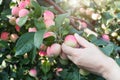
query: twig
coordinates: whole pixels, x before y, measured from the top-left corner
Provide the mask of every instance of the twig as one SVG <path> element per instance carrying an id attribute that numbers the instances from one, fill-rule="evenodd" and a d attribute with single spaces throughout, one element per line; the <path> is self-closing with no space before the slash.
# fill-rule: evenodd
<path id="1" fill-rule="evenodd" d="M 45 0 L 46 2 L 53 6 L 54 6 L 55 9 L 61 14 L 67 13 L 57 5 L 54 1 L 50 0 Z M 70 23 L 75 29 L 79 30 L 78 25 L 75 24 L 75 19 L 71 17 L 68 19 L 70 19 Z"/>
<path id="2" fill-rule="evenodd" d="M 71 17 L 76 21 L 80 20 L 78 21 L 83 22 L 85 22 L 87 25 L 88 26 L 92 29 L 93 27 L 91 24 L 84 20 L 76 17 Z"/>
<path id="3" fill-rule="evenodd" d="M 65 11 L 58 6 L 54 1 L 50 0 L 43 0 L 45 1 L 51 5 L 53 5 L 56 10 L 61 14 L 65 13 Z"/>
<path id="4" fill-rule="evenodd" d="M 92 27 L 92 25 L 87 22 L 86 21 L 79 18 L 73 17 L 68 18 L 70 19 L 70 23 L 75 29 L 80 30 L 78 25 L 75 24 L 76 21 L 79 20 L 82 22 L 85 22 L 91 29 Z M 52 0 L 43 0 L 45 1 L 49 4 L 53 6 L 54 6 L 54 7 L 56 10 L 57 11 L 61 14 L 67 13 L 62 9 Z M 39 0 L 36 1 L 39 2 Z"/>

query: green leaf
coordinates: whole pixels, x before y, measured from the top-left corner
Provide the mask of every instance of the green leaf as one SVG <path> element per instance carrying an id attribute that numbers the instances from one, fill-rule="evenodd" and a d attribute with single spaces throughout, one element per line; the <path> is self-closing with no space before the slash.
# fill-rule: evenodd
<path id="1" fill-rule="evenodd" d="M 20 64 L 21 65 L 27 64 L 31 61 L 27 58 L 23 59 L 21 59 Z"/>
<path id="2" fill-rule="evenodd" d="M 3 10 L 2 13 L 0 10 L 1 14 L 1 18 L 4 20 L 8 18 L 7 17 L 6 15 L 10 15 L 11 11 L 10 9 L 5 9 L 7 10 Z"/>
<path id="3" fill-rule="evenodd" d="M 63 79 L 64 80 L 66 79 L 68 73 L 68 69 L 62 69 L 64 70 L 60 72 L 60 74 Z"/>
<path id="4" fill-rule="evenodd" d="M 51 65 L 48 61 L 44 61 L 46 62 L 42 63 L 41 68 L 44 74 L 46 74 L 50 71 Z"/>
<path id="5" fill-rule="evenodd" d="M 79 70 L 77 69 L 73 69 L 73 71 L 71 70 L 70 72 L 68 69 L 64 69 L 61 73 L 60 71 L 61 76 L 63 79 L 64 80 L 81 80 L 81 75 L 80 77 Z"/>
<path id="6" fill-rule="evenodd" d="M 68 65 L 68 60 L 59 59 L 59 62 L 63 65 Z"/>
<path id="7" fill-rule="evenodd" d="M 100 49 L 107 55 L 110 56 L 114 49 L 114 45 L 111 43 L 109 44 L 103 48 Z"/>
<path id="8" fill-rule="evenodd" d="M 111 12 L 105 12 L 101 15 L 107 20 L 109 20 L 110 19 L 114 17 L 109 13 Z"/>
<path id="9" fill-rule="evenodd" d="M 67 13 L 64 14 L 61 14 L 56 16 L 55 21 L 55 25 L 59 27 L 63 24 L 64 19 L 70 15 Z"/>
<path id="10" fill-rule="evenodd" d="M 8 47 L 8 43 L 6 41 L 0 40 L 0 48 L 3 48 Z"/>
<path id="11" fill-rule="evenodd" d="M 109 13 L 111 12 L 104 12 L 102 15 L 103 19 L 102 17 L 104 23 L 106 24 L 106 22 L 109 22 L 112 18 L 113 20 L 113 16 Z"/>
<path id="12" fill-rule="evenodd" d="M 66 35 L 69 33 L 73 33 L 71 34 L 77 33 L 78 34 L 82 34 L 83 33 L 82 29 L 81 31 L 76 29 L 72 27 L 69 29 L 61 30 L 63 31 L 62 34 L 66 31 L 66 32 L 65 36 Z M 69 25 L 69 27 L 70 27 L 70 26 Z"/>
<path id="13" fill-rule="evenodd" d="M 34 11 L 35 18 L 36 16 L 37 18 L 42 15 L 41 14 L 42 10 L 41 12 L 41 6 L 36 2 L 32 0 L 31 3 L 35 10 Z"/>
<path id="14" fill-rule="evenodd" d="M 120 66 L 120 58 L 117 58 L 115 59 L 119 66 Z"/>
<path id="15" fill-rule="evenodd" d="M 19 67 L 17 71 L 16 70 L 17 78 L 18 80 L 22 79 L 24 76 L 23 77 L 24 73 L 24 68 L 23 67 Z"/>
<path id="16" fill-rule="evenodd" d="M 94 35 L 92 34 L 88 36 L 88 39 L 92 42 L 93 42 L 97 40 L 97 37 Z"/>
<path id="17" fill-rule="evenodd" d="M 30 51 L 33 47 L 34 45 L 33 46 L 34 40 L 34 33 L 30 32 L 28 33 L 26 33 L 21 36 L 17 42 L 15 48 L 16 46 L 16 51 L 15 55 L 18 56 L 16 55 L 21 55 L 25 54 L 25 53 Z"/>
<path id="18" fill-rule="evenodd" d="M 117 13 L 116 15 L 119 20 L 120 18 L 120 13 Z"/>
<path id="19" fill-rule="evenodd" d="M 104 46 L 108 44 L 107 42 L 101 39 L 96 39 L 98 40 L 93 41 L 94 44 L 98 46 Z"/>
<path id="20" fill-rule="evenodd" d="M 95 80 L 106 80 L 104 78 L 100 77 L 99 77 Z"/>
<path id="21" fill-rule="evenodd" d="M 37 19 L 34 19 L 34 23 L 37 28 L 37 30 L 39 30 L 46 29 L 45 25 L 43 21 L 43 20 L 38 21 Z"/>
<path id="22" fill-rule="evenodd" d="M 0 80 L 9 80 L 8 75 L 8 73 L 4 72 L 0 72 Z"/>
<path id="23" fill-rule="evenodd" d="M 18 25 L 21 27 L 25 24 L 28 18 L 28 16 L 24 16 L 26 17 L 21 17 L 19 20 Z"/>
<path id="24" fill-rule="evenodd" d="M 54 36 L 50 36 L 50 37 L 45 38 L 43 41 L 44 44 L 48 46 L 49 46 L 54 43 L 55 39 L 55 37 Z"/>
<path id="25" fill-rule="evenodd" d="M 33 63 L 35 59 L 37 54 L 37 50 L 36 47 L 34 47 L 29 56 L 29 57 L 31 61 L 31 63 Z"/>
<path id="26" fill-rule="evenodd" d="M 45 32 L 45 30 L 40 30 L 36 32 L 34 38 L 34 43 L 35 47 L 39 49 L 41 44 L 42 44 L 43 40 L 43 36 Z"/>
<path id="27" fill-rule="evenodd" d="M 119 1 L 114 1 L 114 3 L 116 7 L 116 8 L 120 8 L 120 1 L 118 0 Z"/>
<path id="28" fill-rule="evenodd" d="M 27 76 L 24 77 L 26 77 L 25 80 L 37 80 L 33 77 Z"/>
<path id="29" fill-rule="evenodd" d="M 80 80 L 81 77 L 78 70 L 77 69 L 72 73 L 73 75 L 73 76 L 72 80 Z"/>

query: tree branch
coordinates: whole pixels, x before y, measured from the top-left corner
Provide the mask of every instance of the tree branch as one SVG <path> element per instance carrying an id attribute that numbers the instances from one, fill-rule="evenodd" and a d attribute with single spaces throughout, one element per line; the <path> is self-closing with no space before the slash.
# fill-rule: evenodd
<path id="1" fill-rule="evenodd" d="M 70 19 L 70 23 L 75 29 L 80 30 L 78 25 L 75 24 L 77 20 L 78 21 L 79 19 L 79 21 L 84 22 L 91 28 L 92 28 L 92 25 L 87 22 L 86 21 L 79 18 L 73 17 L 68 18 Z M 62 9 L 52 0 L 44 0 L 44 1 L 53 6 L 54 6 L 55 10 L 59 12 L 61 14 L 67 13 Z M 39 2 L 39 0 L 36 1 Z"/>
<path id="2" fill-rule="evenodd" d="M 54 6 L 55 9 L 61 14 L 65 13 L 65 11 L 58 6 L 53 0 L 43 0 L 45 1 L 51 5 Z"/>

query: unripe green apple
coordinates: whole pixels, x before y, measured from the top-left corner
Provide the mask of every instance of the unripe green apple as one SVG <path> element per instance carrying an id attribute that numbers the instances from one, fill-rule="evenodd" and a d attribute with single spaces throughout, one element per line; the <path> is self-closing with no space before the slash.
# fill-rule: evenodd
<path id="1" fill-rule="evenodd" d="M 89 72 L 83 69 L 80 69 L 79 72 L 81 75 L 86 76 L 90 74 Z"/>
<path id="2" fill-rule="evenodd" d="M 16 34 L 11 34 L 10 37 L 11 41 L 14 42 L 20 37 Z"/>
<path id="3" fill-rule="evenodd" d="M 110 34 L 111 30 L 111 29 L 106 28 L 104 32 L 106 33 L 104 34 Z"/>
<path id="4" fill-rule="evenodd" d="M 113 37 L 117 37 L 118 35 L 118 33 L 116 32 L 114 32 L 110 35 Z"/>
<path id="5" fill-rule="evenodd" d="M 120 41 L 120 36 L 117 36 L 117 40 Z"/>
<path id="6" fill-rule="evenodd" d="M 11 25 L 15 25 L 16 23 L 16 18 L 15 17 L 11 17 L 10 19 L 9 17 L 9 22 Z"/>
<path id="7" fill-rule="evenodd" d="M 101 28 L 105 30 L 107 29 L 107 28 L 104 23 L 103 25 L 102 23 Z"/>
<path id="8" fill-rule="evenodd" d="M 24 56 L 24 58 L 28 58 L 28 54 L 26 53 L 22 56 Z"/>

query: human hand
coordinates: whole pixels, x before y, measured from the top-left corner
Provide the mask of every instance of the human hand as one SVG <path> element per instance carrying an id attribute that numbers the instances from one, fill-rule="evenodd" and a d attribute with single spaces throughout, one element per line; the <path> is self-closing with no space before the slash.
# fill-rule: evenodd
<path id="1" fill-rule="evenodd" d="M 79 67 L 87 70 L 94 73 L 102 76 L 109 80 L 113 80 L 112 79 L 108 77 L 114 73 L 112 72 L 117 73 L 115 72 L 120 70 L 118 66 L 113 59 L 107 56 L 100 50 L 99 49 L 98 47 L 91 43 L 86 40 L 82 37 L 77 34 L 76 34 L 74 35 L 77 41 L 81 47 L 79 48 L 73 48 L 68 46 L 64 44 L 62 45 L 62 49 L 65 54 L 66 54 L 69 59 Z M 120 78 L 118 79 L 120 80 Z M 116 80 L 118 80 L 117 78 Z M 111 69 L 112 68 L 114 69 Z"/>

